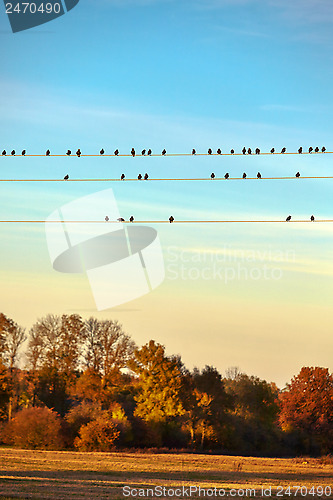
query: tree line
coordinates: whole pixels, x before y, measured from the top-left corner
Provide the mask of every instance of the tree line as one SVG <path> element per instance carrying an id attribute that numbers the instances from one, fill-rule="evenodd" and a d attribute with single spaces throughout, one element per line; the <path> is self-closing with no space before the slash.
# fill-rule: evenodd
<path id="1" fill-rule="evenodd" d="M 76 314 L 58 316 L 50 314 L 37 320 L 29 332 L 0 312 L 0 442 L 7 445 L 40 449 L 77 449 L 83 451 L 107 451 L 126 448 L 164 448 L 275 456 L 307 454 L 326 454 L 333 451 L 333 376 L 326 367 L 304 367 L 282 391 L 273 383 L 242 373 L 236 368 L 229 368 L 224 378 L 213 365 L 190 371 L 184 365 L 179 355 L 167 356 L 164 346 L 152 340 L 140 348 L 117 321 L 92 318 L 85 320 Z M 25 368 L 19 368 L 19 357 L 24 345 Z"/>

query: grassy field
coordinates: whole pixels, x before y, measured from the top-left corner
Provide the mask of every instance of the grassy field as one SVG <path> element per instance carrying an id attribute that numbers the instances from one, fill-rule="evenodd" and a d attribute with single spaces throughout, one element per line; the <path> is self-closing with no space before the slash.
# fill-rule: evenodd
<path id="1" fill-rule="evenodd" d="M 11 449 L 0 449 L 0 498 L 4 500 L 16 498 L 67 500 L 74 499 L 122 499 L 136 497 L 123 495 L 123 487 L 137 488 L 137 498 L 155 498 L 150 492 L 146 493 L 140 490 L 157 486 L 166 487 L 165 496 L 163 490 L 158 498 L 171 498 L 172 492 L 169 488 L 178 488 L 174 498 L 199 497 L 199 487 L 206 488 L 205 495 L 200 491 L 200 497 L 220 498 L 225 489 L 225 497 L 280 498 L 333 498 L 333 468 L 332 460 L 311 459 L 278 459 L 182 454 L 102 453 L 93 453 L 34 451 Z M 328 488 L 319 496 L 321 486 L 332 488 L 331 494 Z M 304 487 L 296 493 L 296 486 Z M 266 497 L 262 492 L 263 487 L 266 491 Z"/>

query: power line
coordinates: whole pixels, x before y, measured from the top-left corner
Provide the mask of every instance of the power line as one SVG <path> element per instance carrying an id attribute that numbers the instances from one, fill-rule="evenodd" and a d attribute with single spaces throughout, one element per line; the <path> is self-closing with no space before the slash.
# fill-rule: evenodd
<path id="1" fill-rule="evenodd" d="M 36 224 L 40 223 L 43 224 L 47 223 L 64 224 L 80 224 L 84 223 L 86 224 L 90 223 L 95 224 L 135 224 L 170 224 L 170 220 L 145 220 L 129 222 L 131 221 L 126 221 L 118 222 L 120 221 L 90 220 L 69 220 L 65 221 L 53 220 L 0 220 L 0 223 L 17 223 Z M 201 224 L 224 223 L 286 223 L 290 224 L 297 223 L 332 223 L 333 219 L 316 219 L 314 222 L 309 219 L 291 220 L 287 222 L 285 220 L 177 220 L 173 220 L 172 224 Z"/>

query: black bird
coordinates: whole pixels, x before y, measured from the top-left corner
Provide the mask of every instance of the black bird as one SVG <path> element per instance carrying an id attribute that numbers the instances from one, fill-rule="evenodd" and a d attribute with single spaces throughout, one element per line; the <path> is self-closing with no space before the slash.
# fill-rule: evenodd
<path id="1" fill-rule="evenodd" d="M 121 175 L 120 179 L 123 180 L 125 179 L 125 174 L 121 174 Z"/>
<path id="2" fill-rule="evenodd" d="M 76 153 L 76 154 L 79 158 L 81 155 L 81 151 L 79 148 Z"/>
<path id="3" fill-rule="evenodd" d="M 270 151 L 271 154 L 274 154 L 275 152 L 275 148 L 272 148 Z"/>
<path id="4" fill-rule="evenodd" d="M 163 156 L 166 155 L 166 149 L 163 149 L 162 154 Z"/>
<path id="5" fill-rule="evenodd" d="M 228 179 L 229 177 L 229 173 L 227 173 L 224 175 L 225 179 Z"/>
<path id="6" fill-rule="evenodd" d="M 150 156 L 152 154 L 152 150 L 150 149 L 149 149 L 147 154 Z"/>
<path id="7" fill-rule="evenodd" d="M 131 154 L 134 158 L 135 156 L 136 152 L 135 154 L 135 149 L 133 148 L 132 147 Z"/>
<path id="8" fill-rule="evenodd" d="M 194 149 L 192 149 L 192 155 L 196 155 L 196 150 Z"/>
<path id="9" fill-rule="evenodd" d="M 169 221 L 171 224 L 174 220 L 174 217 L 172 216 L 170 216 Z"/>
<path id="10" fill-rule="evenodd" d="M 121 217 L 116 220 L 120 222 L 125 222 L 125 219 Z"/>
<path id="11" fill-rule="evenodd" d="M 247 175 L 244 171 L 242 178 L 243 176 L 243 179 L 246 179 Z"/>
<path id="12" fill-rule="evenodd" d="M 255 154 L 260 154 L 260 150 L 261 149 L 257 148 L 256 147 Z"/>
<path id="13" fill-rule="evenodd" d="M 308 152 L 311 153 L 312 153 L 313 149 L 314 148 L 310 147 L 309 148 Z"/>
<path id="14" fill-rule="evenodd" d="M 117 148 L 114 152 L 114 155 L 117 156 L 119 155 L 119 151 Z"/>
<path id="15" fill-rule="evenodd" d="M 282 155 L 283 154 L 286 152 L 286 148 L 284 146 L 281 151 Z"/>
<path id="16" fill-rule="evenodd" d="M 213 173 L 211 173 L 211 179 L 214 179 L 215 178 L 215 174 Z"/>
<path id="17" fill-rule="evenodd" d="M 134 221 L 134 217 L 132 215 L 129 219 L 130 222 L 133 222 Z"/>
<path id="18" fill-rule="evenodd" d="M 211 155 L 212 154 L 212 150 L 210 147 L 208 150 L 208 155 Z"/>
<path id="19" fill-rule="evenodd" d="M 138 176 L 138 180 L 141 180 L 142 179 L 142 175 L 140 173 Z"/>
<path id="20" fill-rule="evenodd" d="M 144 180 L 148 180 L 149 176 L 148 173 L 145 173 L 144 178 Z"/>
<path id="21" fill-rule="evenodd" d="M 252 152 L 251 148 L 248 148 L 248 154 L 250 154 L 251 156 Z"/>
<path id="22" fill-rule="evenodd" d="M 234 149 L 231 149 L 230 152 L 232 154 L 236 153 L 235 152 Z"/>
<path id="23" fill-rule="evenodd" d="M 322 147 L 321 151 L 322 153 L 326 152 L 326 148 L 324 147 Z"/>
<path id="24" fill-rule="evenodd" d="M 222 152 L 220 148 L 217 149 L 217 154 L 220 155 L 222 154 Z"/>
<path id="25" fill-rule="evenodd" d="M 142 156 L 145 156 L 146 152 L 146 149 L 143 149 L 141 153 Z"/>
<path id="26" fill-rule="evenodd" d="M 260 179 L 261 179 L 261 174 L 259 171 L 257 174 L 257 178 Z"/>
<path id="27" fill-rule="evenodd" d="M 314 151 L 317 153 L 319 152 L 319 147 L 316 147 Z"/>
<path id="28" fill-rule="evenodd" d="M 12 156 L 15 156 L 15 150 L 12 150 L 11 153 Z"/>
<path id="29" fill-rule="evenodd" d="M 246 153 L 246 149 L 245 146 L 242 150 L 243 155 L 247 154 Z"/>
<path id="30" fill-rule="evenodd" d="M 298 150 L 298 153 L 301 154 L 302 154 L 302 148 L 301 146 Z"/>
<path id="31" fill-rule="evenodd" d="M 68 180 L 69 179 L 69 175 L 67 173 L 64 177 L 64 180 Z"/>
<path id="32" fill-rule="evenodd" d="M 290 221 L 292 217 L 291 216 L 290 214 L 286 219 L 286 221 Z"/>
<path id="33" fill-rule="evenodd" d="M 3 156 L 6 156 L 6 150 L 3 150 L 2 153 Z"/>
<path id="34" fill-rule="evenodd" d="M 71 150 L 68 150 L 66 154 L 68 156 L 72 155 L 71 154 Z"/>
<path id="35" fill-rule="evenodd" d="M 24 156 L 26 155 L 26 150 L 25 149 L 21 151 L 23 152 L 21 153 L 23 157 Z"/>
<path id="36" fill-rule="evenodd" d="M 311 214 L 310 220 L 313 221 L 315 220 L 315 217 L 312 215 Z"/>
<path id="37" fill-rule="evenodd" d="M 298 171 L 295 175 L 296 178 L 299 178 L 300 177 L 300 173 Z"/>
<path id="38" fill-rule="evenodd" d="M 49 148 L 46 152 L 46 156 L 50 156 L 50 151 Z"/>
<path id="39" fill-rule="evenodd" d="M 105 152 L 103 148 L 100 150 L 100 155 L 104 155 Z"/>
<path id="40" fill-rule="evenodd" d="M 107 215 L 105 218 L 105 221 L 109 221 L 109 217 Z"/>

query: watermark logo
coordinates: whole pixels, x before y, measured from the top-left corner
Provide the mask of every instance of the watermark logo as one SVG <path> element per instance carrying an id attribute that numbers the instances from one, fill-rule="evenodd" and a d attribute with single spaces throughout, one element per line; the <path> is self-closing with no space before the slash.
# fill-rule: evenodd
<path id="1" fill-rule="evenodd" d="M 114 307 L 140 297 L 150 292 L 163 282 L 165 275 L 163 255 L 157 231 L 152 227 L 135 224 L 123 224 L 112 189 L 107 189 L 75 200 L 54 211 L 46 220 L 45 225 L 47 243 L 50 257 L 53 267 L 56 271 L 64 273 L 86 273 L 92 290 L 97 309 L 102 310 Z"/>
<path id="2" fill-rule="evenodd" d="M 19 32 L 25 30 L 38 26 L 53 20 L 63 15 L 72 9 L 78 4 L 80 0 L 35 0 L 29 1 L 15 0 L 10 2 L 3 0 L 13 33 Z"/>

